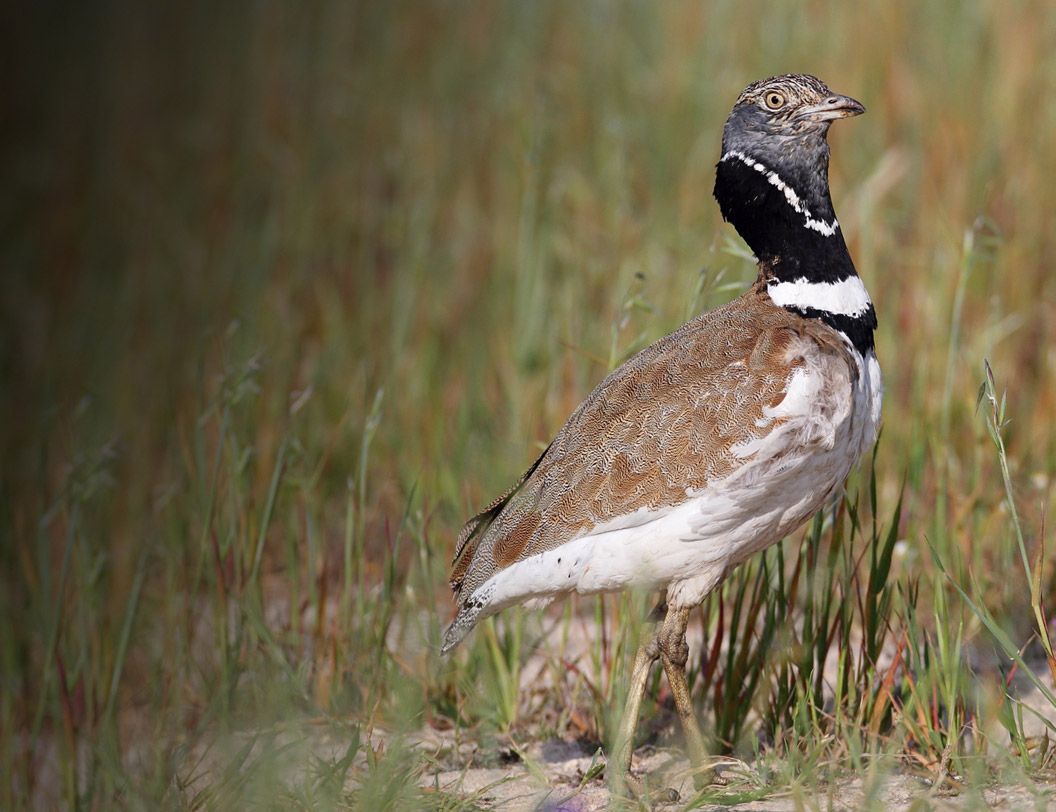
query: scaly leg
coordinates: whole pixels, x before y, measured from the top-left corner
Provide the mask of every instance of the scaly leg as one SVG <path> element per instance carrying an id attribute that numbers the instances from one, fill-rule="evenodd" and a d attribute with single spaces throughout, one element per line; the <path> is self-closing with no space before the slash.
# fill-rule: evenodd
<path id="1" fill-rule="evenodd" d="M 636 731 L 641 702 L 648 676 L 653 664 L 660 656 L 657 633 L 654 632 L 642 642 L 637 652 L 622 721 L 617 735 L 616 758 L 612 761 L 617 770 L 611 775 L 615 787 L 620 788 L 622 784 L 628 784 L 637 795 L 639 789 L 630 773 L 634 737 Z"/>
<path id="2" fill-rule="evenodd" d="M 713 776 L 713 771 L 702 769 L 707 757 L 703 737 L 692 706 L 685 667 L 688 657 L 688 647 L 685 634 L 690 610 L 686 608 L 678 609 L 671 608 L 668 612 L 655 640 L 682 725 L 686 740 L 690 761 L 695 771 L 694 782 L 700 788 L 709 783 Z"/>

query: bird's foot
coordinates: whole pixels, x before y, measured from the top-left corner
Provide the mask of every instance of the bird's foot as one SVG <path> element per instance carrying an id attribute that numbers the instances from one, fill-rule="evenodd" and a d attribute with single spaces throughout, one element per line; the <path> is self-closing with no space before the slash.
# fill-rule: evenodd
<path id="1" fill-rule="evenodd" d="M 623 786 L 639 804 L 649 808 L 655 805 L 670 804 L 677 804 L 680 800 L 680 794 L 673 788 L 653 788 L 649 786 L 646 780 L 637 777 L 628 772 L 623 777 Z"/>
<path id="2" fill-rule="evenodd" d="M 692 777 L 694 787 L 698 792 L 706 789 L 711 786 L 726 784 L 720 777 L 718 770 L 711 767 L 701 768 L 693 770 Z"/>

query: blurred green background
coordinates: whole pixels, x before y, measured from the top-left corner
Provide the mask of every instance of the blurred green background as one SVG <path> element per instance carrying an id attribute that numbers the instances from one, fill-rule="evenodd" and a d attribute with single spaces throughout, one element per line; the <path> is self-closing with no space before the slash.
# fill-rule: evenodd
<path id="1" fill-rule="evenodd" d="M 74 752 L 111 734 L 115 754 L 143 724 L 158 741 L 219 717 L 213 703 L 227 663 L 245 664 L 244 638 L 195 631 L 201 616 L 223 627 L 230 597 L 253 604 L 262 626 L 303 632 L 292 606 L 318 609 L 316 640 L 329 639 L 336 683 L 353 682 L 358 654 L 339 612 L 421 558 L 417 592 L 399 597 L 443 624 L 450 614 L 443 573 L 460 521 L 502 491 L 612 365 L 701 310 L 731 298 L 754 278 L 754 266 L 710 197 L 724 117 L 744 84 L 775 73 L 810 72 L 867 105 L 868 115 L 833 128 L 832 194 L 853 256 L 876 304 L 887 397 L 876 465 L 881 500 L 890 507 L 905 483 L 906 566 L 928 570 L 928 541 L 964 558 L 1000 614 L 1023 615 L 1025 585 L 1006 575 L 1015 564 L 996 462 L 975 406 L 985 357 L 1008 396 L 1010 466 L 1031 544 L 1052 507 L 1056 451 L 1056 240 L 1056 6 L 1050 2 L 500 2 L 153 2 L 25 3 L 0 11 L 3 75 L 0 97 L 0 392 L 0 598 L 6 799 L 17 802 L 32 784 L 49 730 Z M 116 755 L 110 775 L 81 793 L 140 773 Z M 355 716 L 363 706 L 328 692 L 319 706 Z M 296 645 L 288 662 L 320 662 L 320 649 Z M 402 527 L 410 527 L 418 543 L 398 546 Z M 125 719 L 148 708 L 150 722 Z"/>

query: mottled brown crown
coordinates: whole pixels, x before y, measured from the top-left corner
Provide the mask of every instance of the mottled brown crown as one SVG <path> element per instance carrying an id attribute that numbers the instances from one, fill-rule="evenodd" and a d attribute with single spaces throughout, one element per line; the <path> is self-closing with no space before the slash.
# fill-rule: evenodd
<path id="1" fill-rule="evenodd" d="M 806 74 L 786 74 L 757 81 L 750 84 L 741 92 L 734 106 L 745 104 L 758 104 L 768 108 L 767 99 L 768 94 L 780 94 L 784 100 L 788 109 L 793 109 L 806 105 L 816 105 L 833 95 L 827 85 L 816 77 Z"/>

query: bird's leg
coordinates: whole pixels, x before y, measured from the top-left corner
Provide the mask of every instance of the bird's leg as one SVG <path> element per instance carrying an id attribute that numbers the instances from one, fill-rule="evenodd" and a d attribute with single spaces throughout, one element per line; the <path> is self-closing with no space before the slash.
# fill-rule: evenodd
<path id="1" fill-rule="evenodd" d="M 622 721 L 617 735 L 616 756 L 613 762 L 616 769 L 611 776 L 614 787 L 618 789 L 626 785 L 637 795 L 641 794 L 637 781 L 630 774 L 633 745 L 641 702 L 648 676 L 653 664 L 660 656 L 658 645 L 658 632 L 652 632 L 641 644 L 637 652 Z"/>
<path id="2" fill-rule="evenodd" d="M 707 757 L 703 737 L 692 706 L 685 667 L 688 657 L 688 647 L 685 636 L 690 608 L 670 608 L 655 639 L 659 653 L 683 728 L 691 764 L 695 771 L 694 782 L 700 788 L 709 783 L 712 777 L 712 771 L 702 769 Z"/>

